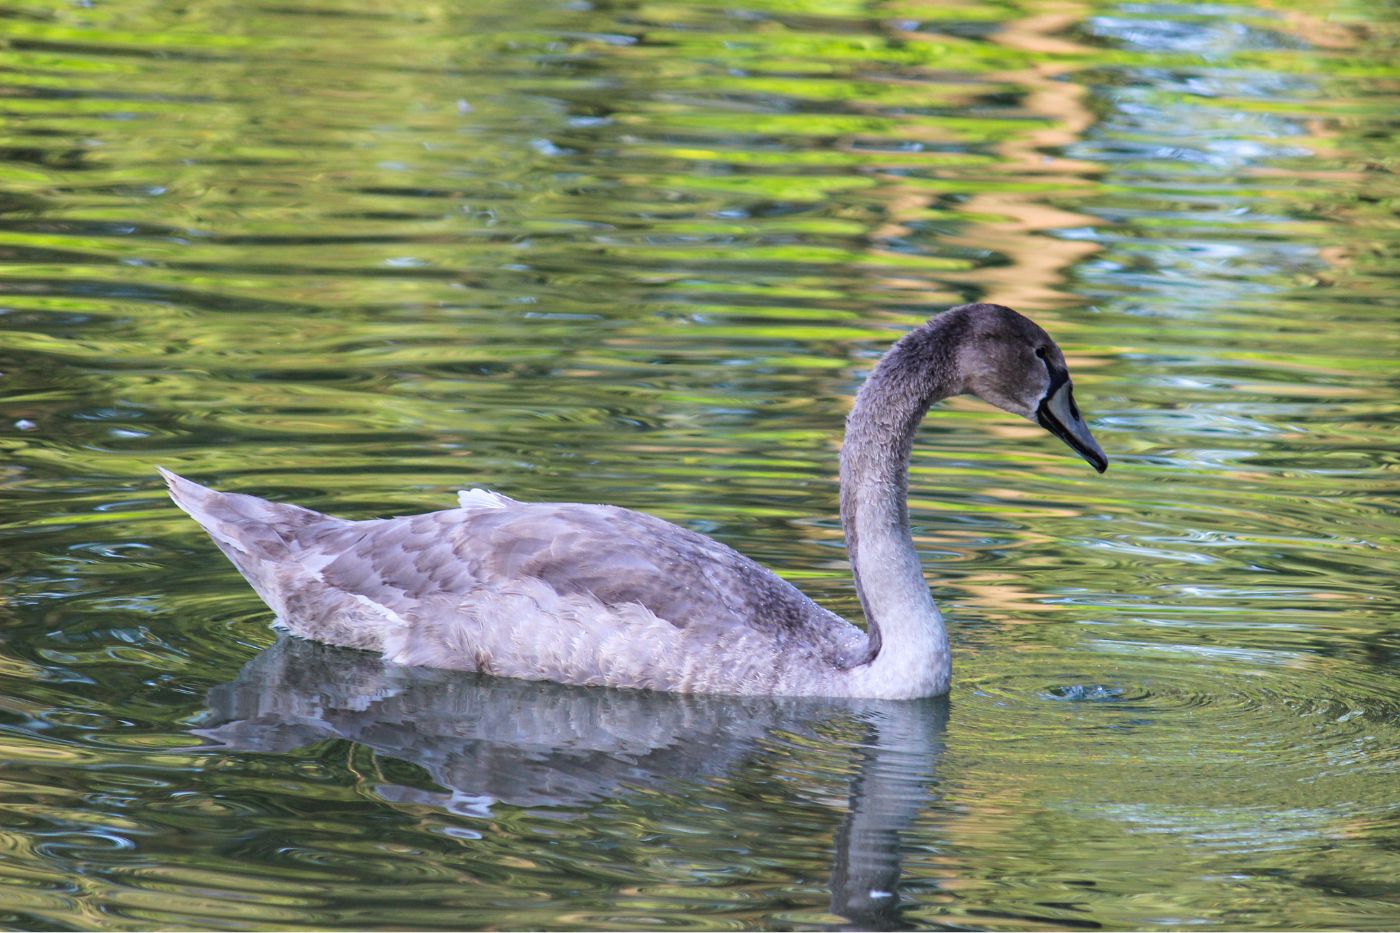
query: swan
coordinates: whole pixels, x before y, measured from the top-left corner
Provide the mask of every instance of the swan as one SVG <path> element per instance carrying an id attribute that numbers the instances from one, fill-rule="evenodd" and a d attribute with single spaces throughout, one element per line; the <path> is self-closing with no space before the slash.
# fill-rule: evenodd
<path id="1" fill-rule="evenodd" d="M 910 532 L 906 502 L 908 463 L 916 430 L 932 403 L 967 392 L 1043 426 L 1103 473 L 1108 461 L 1079 413 L 1062 351 L 1036 323 L 1003 305 L 976 303 L 949 309 L 902 336 L 884 355 L 855 397 L 840 458 L 840 514 L 866 631 L 816 604 L 787 581 L 717 541 L 644 513 L 608 505 L 521 502 L 482 488 L 464 491 L 455 509 L 387 519 L 350 521 L 246 495 L 216 492 L 159 467 L 174 501 L 203 527 L 273 611 L 279 625 L 304 638 L 381 653 L 387 661 L 536 680 L 677 692 L 903 699 L 940 695 L 948 691 L 952 664 L 946 628 L 926 585 Z"/>

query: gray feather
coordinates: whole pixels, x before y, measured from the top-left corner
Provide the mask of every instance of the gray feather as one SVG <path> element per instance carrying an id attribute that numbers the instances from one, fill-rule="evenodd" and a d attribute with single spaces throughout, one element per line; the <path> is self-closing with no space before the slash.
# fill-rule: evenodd
<path id="1" fill-rule="evenodd" d="M 386 657 L 412 663 L 537 679 L 669 690 L 744 693 L 797 692 L 794 674 L 811 666 L 835 673 L 862 653 L 865 635 L 766 569 L 718 542 L 649 515 L 605 505 L 517 502 L 498 496 L 492 504 L 382 520 L 348 521 L 243 495 L 216 492 L 163 470 L 174 500 L 205 528 L 290 630 L 319 641 L 385 652 Z M 736 649 L 745 656 L 724 661 L 723 655 Z"/>

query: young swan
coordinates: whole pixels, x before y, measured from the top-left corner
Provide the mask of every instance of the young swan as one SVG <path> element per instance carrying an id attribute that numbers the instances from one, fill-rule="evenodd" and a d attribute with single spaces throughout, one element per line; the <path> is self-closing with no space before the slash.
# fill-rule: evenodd
<path id="1" fill-rule="evenodd" d="M 396 663 L 478 671 L 517 678 L 683 692 L 908 698 L 944 694 L 952 671 L 946 630 L 926 586 L 909 529 L 906 501 L 908 463 L 915 431 L 932 402 L 966 392 L 1039 423 L 1102 472 L 1108 461 L 1079 414 L 1061 350 L 1036 323 L 999 304 L 970 304 L 951 309 L 905 335 L 888 351 L 857 395 L 841 456 L 841 515 L 853 573 L 869 631 L 863 631 L 816 604 L 773 573 L 717 541 L 646 514 L 606 505 L 520 502 L 479 488 L 460 494 L 456 509 L 389 519 L 349 521 L 249 496 L 216 492 L 161 469 L 175 502 L 201 524 L 288 629 L 302 637 L 378 652 Z"/>

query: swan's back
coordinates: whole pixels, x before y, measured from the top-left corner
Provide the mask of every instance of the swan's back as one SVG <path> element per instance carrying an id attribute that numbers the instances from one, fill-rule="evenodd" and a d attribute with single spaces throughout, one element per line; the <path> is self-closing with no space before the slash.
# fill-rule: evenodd
<path id="1" fill-rule="evenodd" d="M 205 528 L 290 631 L 322 642 L 381 651 L 394 661 L 572 683 L 729 693 L 826 693 L 866 651 L 865 634 L 819 606 L 777 576 L 719 542 L 643 513 L 605 505 L 520 502 L 478 489 L 461 495 L 459 508 L 399 518 L 353 522 L 244 495 L 219 493 L 162 470 L 176 502 Z"/>

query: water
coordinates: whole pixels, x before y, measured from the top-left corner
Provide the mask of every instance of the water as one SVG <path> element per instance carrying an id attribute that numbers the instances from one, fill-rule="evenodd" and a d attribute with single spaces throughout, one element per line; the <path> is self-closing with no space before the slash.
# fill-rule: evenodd
<path id="1" fill-rule="evenodd" d="M 27 3 L 4 8 L 0 137 L 0 924 L 28 929 L 275 928 L 1393 928 L 1400 924 L 1400 650 L 1395 492 L 1400 399 L 1394 11 L 1372 4 L 765 2 L 419 4 L 333 0 L 320 4 Z M 779 570 L 836 611 L 858 614 L 835 519 L 838 428 L 859 377 L 893 337 L 937 309 L 977 298 L 1010 304 L 1042 321 L 1070 355 L 1080 403 L 1114 465 L 1102 478 L 1041 431 L 967 399 L 944 405 L 923 429 L 913 465 L 912 520 L 956 648 L 952 697 L 914 704 L 674 698 L 529 685 L 385 666 L 364 654 L 275 639 L 264 607 L 200 532 L 163 497 L 156 463 L 210 483 L 359 517 L 441 508 L 468 483 L 531 498 L 619 502 L 707 532 Z"/>

